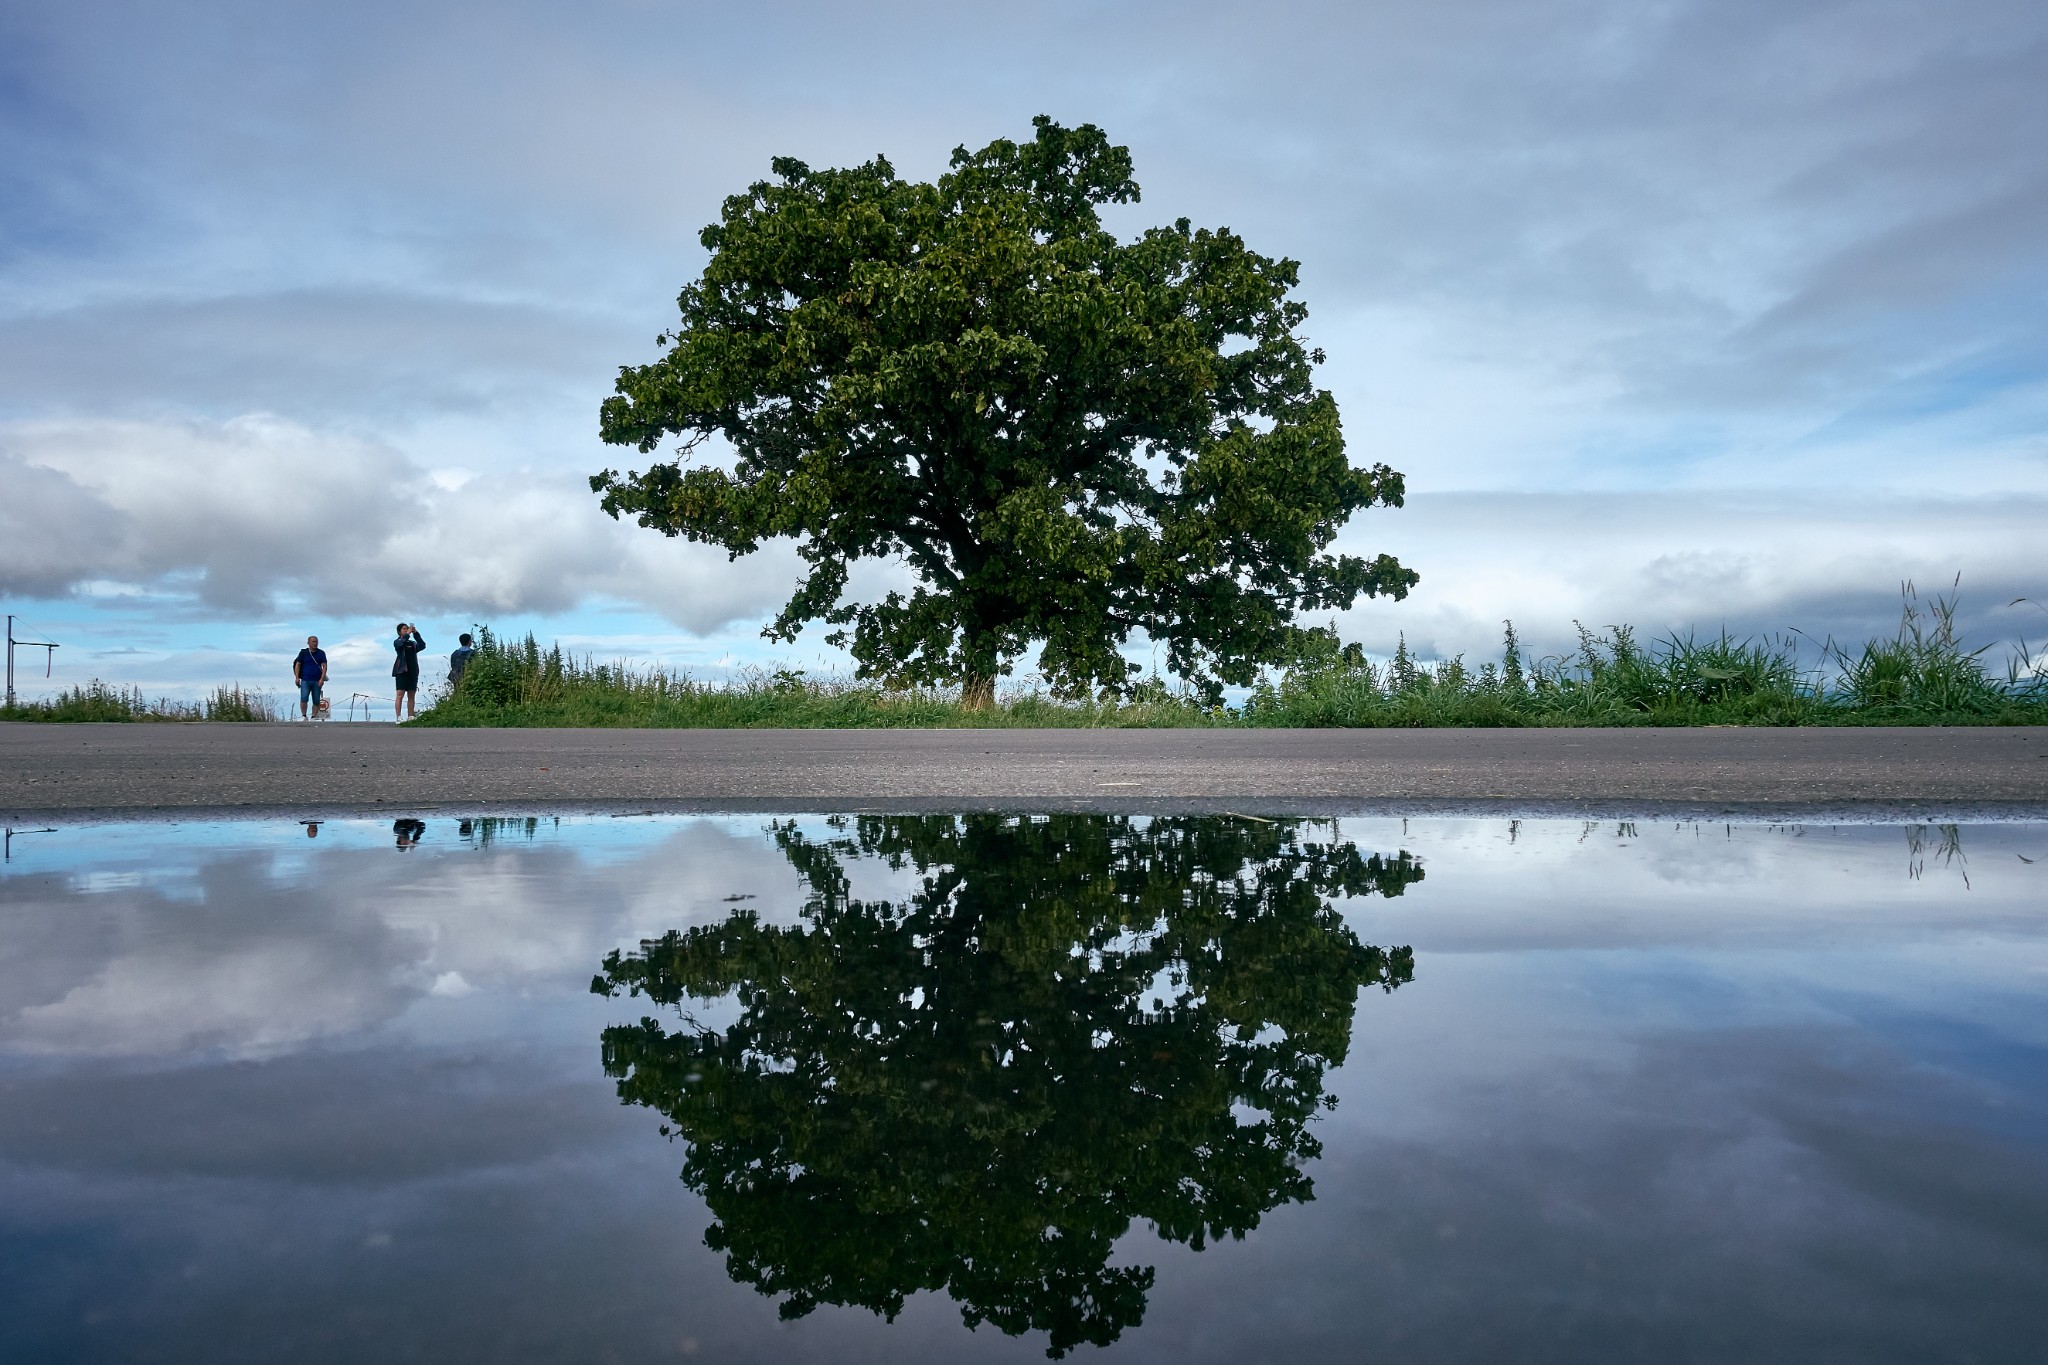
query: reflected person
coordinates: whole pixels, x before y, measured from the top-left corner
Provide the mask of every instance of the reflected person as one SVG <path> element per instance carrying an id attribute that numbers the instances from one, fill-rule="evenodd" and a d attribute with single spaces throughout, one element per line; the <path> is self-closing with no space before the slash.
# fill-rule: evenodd
<path id="1" fill-rule="evenodd" d="M 827 1303 L 863 1306 L 892 1318 L 918 1290 L 947 1291 L 969 1324 L 1047 1333 L 1049 1355 L 1112 1341 L 1143 1320 L 1153 1269 L 1109 1261 L 1134 1220 L 1148 1220 L 1165 1240 L 1193 1245 L 1249 1233 L 1272 1207 L 1312 1198 L 1313 1117 L 1331 1106 L 1322 1077 L 1345 1058 L 1359 989 L 1393 989 L 1413 977 L 1412 953 L 1360 944 L 1330 900 L 1338 895 L 1397 895 L 1423 875 L 1410 856 L 1363 855 L 1350 843 L 1314 843 L 1303 824 L 1220 818 L 934 815 L 836 821 L 822 839 L 790 822 L 770 829 L 810 894 L 797 925 L 766 924 L 747 911 L 609 955 L 592 990 L 679 1007 L 681 1028 L 650 1018 L 605 1029 L 601 1055 L 622 1099 L 660 1111 L 666 1132 L 689 1143 L 682 1176 L 715 1218 L 705 1237 L 735 1278 L 781 1298 L 786 1319 Z M 876 859 L 920 879 L 903 901 L 862 901 L 850 894 L 846 863 Z M 719 1002 L 737 1017 L 720 1030 L 697 1023 L 688 1006 Z"/>

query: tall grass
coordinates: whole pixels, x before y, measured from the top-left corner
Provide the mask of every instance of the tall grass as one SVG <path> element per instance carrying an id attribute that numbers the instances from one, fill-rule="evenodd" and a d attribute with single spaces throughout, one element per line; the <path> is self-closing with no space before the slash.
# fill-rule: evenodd
<path id="1" fill-rule="evenodd" d="M 1470 668 L 1462 656 L 1428 666 L 1410 658 L 1403 638 L 1392 660 L 1381 666 L 1324 652 L 1254 690 L 1242 712 L 1245 723 L 1274 726 L 1438 726 L 1794 724 L 1819 722 L 1829 704 L 1799 672 L 1794 652 L 1780 642 L 1673 635 L 1644 647 L 1629 626 L 1612 626 L 1604 637 L 1579 626 L 1579 647 L 1573 654 L 1526 660 L 1509 622 L 1501 660 Z"/>
<path id="2" fill-rule="evenodd" d="M 1227 718 L 1159 688 L 1145 689 L 1132 699 L 1078 704 L 1058 702 L 1035 692 L 1006 696 L 987 709 L 964 709 L 955 693 L 939 690 L 894 690 L 838 679 L 816 679 L 794 670 L 748 670 L 731 682 L 703 682 L 684 672 L 579 659 L 556 645 L 543 649 L 532 636 L 503 642 L 487 627 L 478 626 L 476 650 L 458 687 L 443 689 L 415 724 L 442 726 L 606 726 L 742 728 L 1125 727 L 1227 723 Z"/>
<path id="3" fill-rule="evenodd" d="M 201 704 L 201 719 L 214 722 L 268 722 L 278 719 L 276 703 L 271 693 L 250 689 L 236 683 L 217 686 Z"/>
<path id="4" fill-rule="evenodd" d="M 1997 714 L 2016 697 L 2040 693 L 2042 680 L 2038 670 L 2023 680 L 2016 662 L 2003 686 L 1990 677 L 1981 659 L 1991 646 L 1966 651 L 1955 632 L 1956 599 L 1938 595 L 1924 608 L 1910 582 L 1904 588 L 1901 624 L 1893 640 L 1867 642 L 1856 655 L 1830 647 L 1839 667 L 1842 690 L 1854 707 L 1873 712 L 1892 710 L 1982 715 Z"/>
<path id="5" fill-rule="evenodd" d="M 1579 627 L 1577 648 L 1566 654 L 1530 659 L 1509 622 L 1498 661 L 1416 660 L 1402 639 L 1392 659 L 1377 664 L 1326 627 L 1302 631 L 1296 661 L 1266 676 L 1234 711 L 1212 706 L 1153 677 L 1122 697 L 1070 703 L 1031 689 L 1010 692 L 989 709 L 965 709 L 954 691 L 890 689 L 784 669 L 747 671 L 733 681 L 707 682 L 678 671 L 580 659 L 532 638 L 503 642 L 485 626 L 460 687 L 443 688 L 414 724 L 444 726 L 792 728 L 935 727 L 1462 727 L 1652 725 L 2048 724 L 2048 665 L 2022 643 L 1999 678 L 1986 665 L 1987 647 L 1969 648 L 1960 639 L 1954 595 L 1923 601 L 1908 582 L 1896 632 L 1854 648 L 1806 642 L 1807 664 L 1797 635 L 1759 639 L 1671 634 L 1643 644 L 1629 626 Z M 230 684 L 197 703 L 176 702 L 95 681 L 49 699 L 0 710 L 0 719 L 47 721 L 261 721 L 277 717 L 271 695 Z"/>
<path id="6" fill-rule="evenodd" d="M 1426 666 L 1411 659 L 1403 639 L 1391 661 L 1377 668 L 1353 649 L 1339 649 L 1332 630 L 1309 631 L 1301 662 L 1255 690 L 1242 712 L 1242 723 L 1275 726 L 1726 725 L 2048 723 L 2048 678 L 2023 645 L 2001 679 L 1993 679 L 1983 661 L 1990 647 L 1965 648 L 1956 631 L 1957 599 L 1943 595 L 1923 604 L 1911 582 L 1903 585 L 1901 621 L 1892 638 L 1871 641 L 1854 651 L 1826 642 L 1812 667 L 1802 667 L 1797 638 L 1742 639 L 1673 634 L 1643 646 L 1628 625 L 1610 626 L 1604 636 L 1578 625 L 1578 647 L 1573 653 L 1525 661 L 1512 623 L 1507 623 L 1502 660 L 1471 670 L 1461 657 Z"/>
<path id="7" fill-rule="evenodd" d="M 582 660 L 534 641 L 501 642 L 486 627 L 460 687 L 444 692 L 416 724 L 445 726 L 852 727 L 1405 727 L 2048 723 L 2048 677 L 2015 663 L 2002 681 L 1988 674 L 1982 649 L 1968 650 L 1959 640 L 1952 596 L 1924 604 L 1908 583 L 1896 634 L 1851 652 L 1828 642 L 1810 666 L 1802 665 L 1798 636 L 1746 639 L 1673 634 L 1644 644 L 1629 626 L 1610 626 L 1603 635 L 1580 625 L 1577 649 L 1567 654 L 1530 659 L 1507 622 L 1501 658 L 1472 667 L 1461 657 L 1427 664 L 1412 657 L 1403 638 L 1391 660 L 1377 664 L 1326 627 L 1302 631 L 1297 661 L 1262 680 L 1234 712 L 1209 706 L 1152 678 L 1122 699 L 1072 703 L 1031 691 L 1005 696 L 992 709 L 968 710 L 946 691 L 898 691 L 784 670 L 747 672 L 734 682 L 709 683 L 680 672 Z"/>
<path id="8" fill-rule="evenodd" d="M 0 720 L 42 722 L 263 722 L 277 719 L 275 700 L 269 693 L 233 684 L 220 685 L 199 702 L 183 702 L 166 698 L 146 699 L 140 688 L 125 688 L 95 679 L 88 684 L 75 686 L 50 698 L 0 707 Z"/>

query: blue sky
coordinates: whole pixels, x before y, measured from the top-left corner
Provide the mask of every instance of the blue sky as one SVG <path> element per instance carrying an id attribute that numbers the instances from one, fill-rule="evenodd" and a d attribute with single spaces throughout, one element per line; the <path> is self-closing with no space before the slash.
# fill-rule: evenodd
<path id="1" fill-rule="evenodd" d="M 418 619 L 437 648 L 477 619 L 557 637 L 580 648 L 707 669 L 768 660 L 831 667 L 814 634 L 785 649 L 756 638 L 794 576 L 786 550 L 740 562 L 605 521 L 582 480 L 620 457 L 595 439 L 595 410 L 619 364 L 645 362 L 702 256 L 695 232 L 779 153 L 839 165 L 885 153 L 905 174 L 935 174 L 954 145 L 1027 132 L 1032 114 L 1098 123 L 1132 149 L 1145 198 L 1113 220 L 1124 231 L 1185 215 L 1295 259 L 1354 455 L 1407 473 L 1409 508 L 1358 517 L 1346 548 L 1398 551 L 1424 578 L 1407 603 L 1362 605 L 1339 624 L 1374 649 L 1487 652 L 1508 615 L 1539 648 L 1563 648 L 1574 618 L 1661 630 L 1802 630 L 1851 638 L 1888 628 L 1904 577 L 1928 587 L 1963 575 L 1966 626 L 1978 641 L 2048 633 L 2048 616 L 2006 602 L 2048 593 L 2041 536 L 2048 485 L 2048 12 L 2035 3 L 1689 3 L 822 5 L 121 4 L 0 6 L 0 594 L 63 647 L 51 686 L 97 676 L 167 692 L 282 679 L 309 630 L 336 647 L 338 682 L 380 688 L 391 622 Z"/>

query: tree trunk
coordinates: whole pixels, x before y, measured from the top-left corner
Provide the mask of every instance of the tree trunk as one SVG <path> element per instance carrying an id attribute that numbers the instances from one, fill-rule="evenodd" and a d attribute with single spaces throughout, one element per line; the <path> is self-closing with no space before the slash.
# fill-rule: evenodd
<path id="1" fill-rule="evenodd" d="M 964 710 L 977 711 L 993 708 L 995 700 L 995 677 L 993 673 L 970 668 L 963 681 L 961 695 L 961 704 Z"/>

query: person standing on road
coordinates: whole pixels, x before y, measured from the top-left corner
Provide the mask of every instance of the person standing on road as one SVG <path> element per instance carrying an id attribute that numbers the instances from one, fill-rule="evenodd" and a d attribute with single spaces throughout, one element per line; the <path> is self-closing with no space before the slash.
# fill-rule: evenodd
<path id="1" fill-rule="evenodd" d="M 464 673 L 475 651 L 472 634 L 462 633 L 459 637 L 459 648 L 451 653 L 448 680 L 451 691 L 459 688 Z"/>
<path id="2" fill-rule="evenodd" d="M 397 626 L 397 637 L 394 641 L 395 660 L 391 670 L 395 685 L 394 720 L 406 719 L 416 714 L 415 698 L 419 680 L 419 656 L 427 646 L 425 640 L 410 624 L 401 622 Z"/>
<path id="3" fill-rule="evenodd" d="M 300 651 L 293 664 L 293 676 L 298 688 L 302 720 L 308 719 L 321 706 L 324 687 L 328 679 L 327 655 L 320 647 L 318 636 L 308 636 L 305 647 Z"/>

